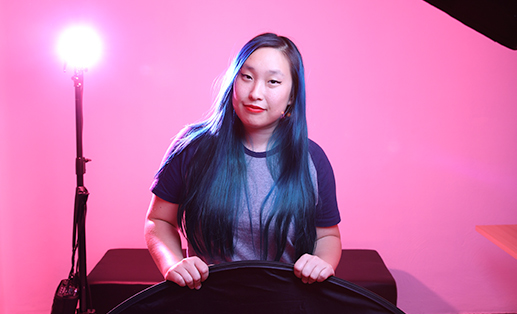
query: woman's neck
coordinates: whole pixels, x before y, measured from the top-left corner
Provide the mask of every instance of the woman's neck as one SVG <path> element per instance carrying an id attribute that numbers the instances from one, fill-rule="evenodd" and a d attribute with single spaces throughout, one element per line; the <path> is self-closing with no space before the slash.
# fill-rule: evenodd
<path id="1" fill-rule="evenodd" d="M 252 151 L 257 152 L 263 152 L 267 151 L 269 140 L 272 135 L 272 131 L 268 130 L 254 130 L 246 132 L 245 138 L 243 143 L 245 147 Z"/>

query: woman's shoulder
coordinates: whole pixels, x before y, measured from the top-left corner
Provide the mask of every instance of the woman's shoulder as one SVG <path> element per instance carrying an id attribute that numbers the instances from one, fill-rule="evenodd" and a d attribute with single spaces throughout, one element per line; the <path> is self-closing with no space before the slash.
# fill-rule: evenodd
<path id="1" fill-rule="evenodd" d="M 202 142 L 208 140 L 208 135 L 199 131 L 191 126 L 185 126 L 174 138 L 170 146 L 169 151 L 169 155 L 178 155 L 183 154 L 191 155 L 198 150 L 199 147 Z"/>
<path id="2" fill-rule="evenodd" d="M 318 171 L 324 171 L 326 172 L 331 171 L 332 167 L 328 158 L 322 147 L 311 139 L 309 139 L 309 153 L 313 162 L 316 167 Z"/>
<path id="3" fill-rule="evenodd" d="M 309 140 L 309 151 L 310 155 L 314 158 L 321 158 L 324 156 L 325 159 L 326 157 L 326 155 L 322 147 L 314 141 L 310 139 Z"/>

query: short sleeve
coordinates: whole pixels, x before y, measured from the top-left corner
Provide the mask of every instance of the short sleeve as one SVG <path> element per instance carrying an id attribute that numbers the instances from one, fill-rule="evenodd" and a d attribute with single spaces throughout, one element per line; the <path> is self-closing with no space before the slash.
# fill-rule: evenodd
<path id="1" fill-rule="evenodd" d="M 315 222 L 317 227 L 328 227 L 336 225 L 341 221 L 340 214 L 337 203 L 335 178 L 331 164 L 323 150 L 320 146 L 311 140 L 309 142 L 309 151 L 317 172 L 318 192 L 318 203 Z"/>
<path id="2" fill-rule="evenodd" d="M 150 189 L 152 193 L 164 200 L 176 204 L 180 204 L 183 202 L 186 180 L 186 176 L 188 164 L 195 150 L 190 144 L 187 148 L 172 157 L 169 157 L 171 149 L 169 148 L 168 152 L 165 157 L 161 167 L 154 179 Z"/>

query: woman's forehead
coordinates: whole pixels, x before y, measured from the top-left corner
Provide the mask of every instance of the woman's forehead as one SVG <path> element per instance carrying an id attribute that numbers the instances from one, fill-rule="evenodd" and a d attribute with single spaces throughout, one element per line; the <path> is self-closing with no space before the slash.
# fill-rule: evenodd
<path id="1" fill-rule="evenodd" d="M 286 75 L 290 72 L 290 64 L 288 59 L 285 54 L 281 51 L 275 48 L 265 47 L 267 48 L 260 48 L 254 51 L 248 58 L 241 68 L 248 70 L 252 70 L 256 71 L 267 72 L 268 74 L 277 75 L 279 74 Z"/>

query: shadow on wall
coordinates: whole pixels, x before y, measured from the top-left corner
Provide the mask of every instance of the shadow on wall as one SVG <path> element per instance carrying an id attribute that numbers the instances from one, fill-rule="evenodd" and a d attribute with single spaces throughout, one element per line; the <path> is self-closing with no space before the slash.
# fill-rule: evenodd
<path id="1" fill-rule="evenodd" d="M 400 270 L 390 269 L 391 274 L 393 275 L 397 283 L 398 297 L 397 306 L 406 313 L 414 314 L 425 313 L 456 313 L 459 311 L 438 296 L 438 295 L 410 274 Z"/>

